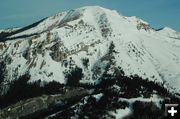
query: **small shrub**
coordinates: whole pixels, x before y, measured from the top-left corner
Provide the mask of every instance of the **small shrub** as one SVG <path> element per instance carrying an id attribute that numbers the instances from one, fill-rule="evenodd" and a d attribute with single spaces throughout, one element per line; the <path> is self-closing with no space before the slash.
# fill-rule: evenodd
<path id="1" fill-rule="evenodd" d="M 87 58 L 83 58 L 82 61 L 83 64 L 87 69 L 89 65 L 89 59 Z"/>

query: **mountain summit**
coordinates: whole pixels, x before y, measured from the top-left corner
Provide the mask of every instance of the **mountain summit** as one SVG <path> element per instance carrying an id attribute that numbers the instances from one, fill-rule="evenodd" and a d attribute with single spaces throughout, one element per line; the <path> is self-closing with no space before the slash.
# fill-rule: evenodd
<path id="1" fill-rule="evenodd" d="M 7 33 L 11 34 L 6 36 L 6 39 L 11 39 L 0 43 L 0 56 L 7 64 L 8 80 L 13 80 L 28 71 L 34 81 L 39 79 L 47 81 L 55 80 L 64 84 L 65 82 L 63 71 L 69 68 L 62 66 L 63 62 L 68 62 L 71 57 L 75 65 L 82 68 L 85 75 L 82 81 L 85 82 L 95 82 L 98 78 L 94 79 L 92 69 L 96 68 L 100 68 L 100 73 L 96 75 L 100 77 L 103 72 L 105 65 L 107 65 L 106 61 L 101 61 L 106 54 L 110 43 L 114 42 L 116 54 L 114 56 L 116 64 L 115 67 L 121 66 L 125 72 L 126 75 L 132 75 L 137 74 L 142 77 L 154 81 L 165 83 L 170 88 L 179 91 L 180 80 L 180 35 L 174 31 L 167 28 L 157 31 L 150 27 L 149 24 L 136 17 L 127 17 L 120 15 L 115 11 L 113 11 L 97 6 L 90 6 L 59 13 L 54 16 L 47 18 L 31 27 L 23 30 L 23 28 Z M 89 66 L 87 70 L 83 68 L 82 59 L 85 58 L 89 58 Z M 18 32 L 15 34 L 12 32 Z"/>
<path id="2" fill-rule="evenodd" d="M 79 76 L 75 77 L 81 85 L 91 85 L 95 86 L 100 84 L 108 76 L 112 77 L 118 75 L 117 71 L 122 71 L 126 77 L 140 77 L 145 81 L 150 81 L 162 86 L 171 92 L 179 94 L 180 88 L 180 33 L 177 32 L 168 28 L 157 30 L 153 28 L 146 22 L 136 17 L 128 17 L 121 15 L 114 11 L 97 6 L 88 6 L 60 13 L 42 20 L 26 27 L 9 30 L 0 30 L 0 37 L 0 61 L 5 63 L 4 70 L 4 84 L 15 80 L 25 74 L 29 74 L 30 78 L 29 82 L 32 82 L 40 80 L 43 82 L 50 82 L 54 80 L 65 85 L 68 83 L 68 74 L 76 69 L 82 73 L 79 80 Z M 8 88 L 4 87 L 4 93 Z"/>

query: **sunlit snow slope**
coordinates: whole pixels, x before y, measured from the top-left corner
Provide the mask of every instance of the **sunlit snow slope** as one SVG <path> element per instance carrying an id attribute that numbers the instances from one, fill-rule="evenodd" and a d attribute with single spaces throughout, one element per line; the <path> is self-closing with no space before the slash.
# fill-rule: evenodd
<path id="1" fill-rule="evenodd" d="M 128 76 L 137 74 L 145 79 L 161 83 L 172 91 L 179 93 L 180 89 L 180 33 L 177 32 L 169 28 L 165 28 L 160 30 L 155 30 L 146 22 L 136 17 L 126 17 L 119 14 L 115 11 L 96 6 L 89 6 L 57 14 L 54 16 L 47 18 L 38 24 L 21 32 L 7 36 L 5 42 L 0 42 L 0 59 L 5 61 L 7 65 L 7 70 L 8 74 L 6 78 L 8 80 L 13 80 L 22 75 L 28 72 L 31 74 L 31 80 L 40 80 L 49 81 L 55 80 L 62 83 L 66 83 L 66 81 L 63 72 L 76 65 L 83 69 L 84 76 L 81 82 L 84 83 L 98 83 L 98 79 L 103 73 L 108 62 L 106 55 L 110 45 L 113 42 L 115 46 L 115 51 L 114 58 L 115 63 L 114 67 L 120 66 Z M 85 67 L 81 61 L 85 58 L 89 58 L 89 66 Z M 108 72 L 113 73 L 113 68 Z"/>

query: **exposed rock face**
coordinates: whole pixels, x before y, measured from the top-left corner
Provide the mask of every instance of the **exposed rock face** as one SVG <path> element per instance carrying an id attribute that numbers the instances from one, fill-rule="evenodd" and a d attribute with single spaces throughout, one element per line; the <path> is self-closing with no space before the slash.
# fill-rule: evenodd
<path id="1" fill-rule="evenodd" d="M 137 25 L 137 29 L 139 30 L 143 29 L 147 31 L 151 29 L 152 29 L 148 24 L 140 23 Z"/>
<path id="2" fill-rule="evenodd" d="M 67 58 L 67 53 L 60 50 L 60 49 L 64 49 L 63 45 L 64 46 L 63 44 L 58 42 L 59 43 L 57 43 L 50 48 L 50 49 L 52 52 L 51 51 L 50 55 L 52 58 L 54 60 L 58 62 L 62 61 L 62 60 Z"/>
<path id="3" fill-rule="evenodd" d="M 19 118 L 27 116 L 31 114 L 47 112 L 46 111 L 49 109 L 59 105 L 66 105 L 66 102 L 69 100 L 81 99 L 83 97 L 87 95 L 89 95 L 93 92 L 82 88 L 72 88 L 70 89 L 66 89 L 64 94 L 50 95 L 44 95 L 39 97 L 31 98 L 33 99 L 24 100 L 15 104 L 4 109 L 0 110 L 0 118 L 3 119 L 12 119 Z"/>

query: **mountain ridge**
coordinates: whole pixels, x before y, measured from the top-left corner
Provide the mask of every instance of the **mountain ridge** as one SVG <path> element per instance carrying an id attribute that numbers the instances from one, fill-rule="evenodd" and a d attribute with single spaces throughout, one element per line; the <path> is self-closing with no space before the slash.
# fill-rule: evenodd
<path id="1" fill-rule="evenodd" d="M 161 30 L 156 30 L 150 26 L 150 24 L 136 17 L 127 17 L 119 14 L 115 11 L 110 10 L 97 6 L 89 6 L 63 12 L 35 23 L 24 28 L 8 30 L 0 33 L 0 40 L 5 39 L 0 44 L 0 118 L 4 119 L 9 118 L 50 118 L 57 119 L 61 118 L 88 119 L 132 119 L 136 118 L 139 119 L 164 118 L 164 104 L 169 104 L 180 103 L 180 46 L 179 33 L 169 28 L 165 28 Z"/>
<path id="2" fill-rule="evenodd" d="M 81 82 L 86 83 L 97 83 L 98 78 L 100 78 L 105 68 L 109 61 L 106 59 L 107 49 L 112 41 L 115 45 L 115 50 L 117 53 L 115 56 L 116 65 L 122 67 L 126 75 L 132 75 L 137 74 L 145 79 L 147 78 L 152 81 L 165 84 L 171 91 L 179 92 L 179 87 L 180 71 L 178 66 L 180 66 L 180 46 L 179 35 L 174 33 L 174 31 L 165 28 L 165 30 L 155 31 L 147 22 L 135 17 L 127 17 L 120 15 L 115 11 L 113 11 L 97 6 L 88 6 L 65 12 L 59 13 L 54 16 L 45 19 L 36 26 L 14 35 L 9 36 L 6 38 L 17 39 L 0 43 L 0 53 L 1 59 L 7 63 L 8 80 L 13 80 L 22 75 L 27 71 L 31 74 L 33 80 L 39 80 L 50 81 L 55 80 L 61 83 L 66 83 L 64 75 L 64 70 L 69 70 L 70 66 L 69 65 L 81 67 L 85 76 Z M 85 69 L 81 61 L 84 57 L 89 59 L 89 68 Z M 98 75 L 91 71 L 95 68 L 99 68 L 100 72 Z M 68 63 L 68 69 L 63 65 Z M 19 36 L 28 36 L 23 38 Z M 93 76 L 97 78 L 93 80 Z M 168 34 L 168 37 L 165 35 Z"/>

